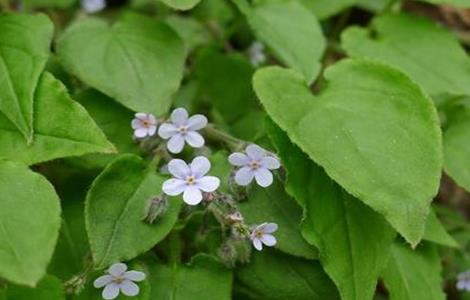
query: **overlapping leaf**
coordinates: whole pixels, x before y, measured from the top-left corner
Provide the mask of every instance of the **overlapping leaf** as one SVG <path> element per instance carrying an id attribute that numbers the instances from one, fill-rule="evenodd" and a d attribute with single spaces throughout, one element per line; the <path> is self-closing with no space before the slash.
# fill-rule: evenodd
<path id="1" fill-rule="evenodd" d="M 170 199 L 168 208 L 164 215 L 154 224 L 149 224 L 143 221 L 148 201 L 161 193 L 161 188 L 164 178 L 156 173 L 153 168 L 147 169 L 145 162 L 135 155 L 123 155 L 111 163 L 98 177 L 94 182 L 87 195 L 85 210 L 86 226 L 95 265 L 99 268 L 104 268 L 117 261 L 131 259 L 150 249 L 168 234 L 177 220 L 181 204 L 180 199 Z"/>
<path id="2" fill-rule="evenodd" d="M 67 93 L 65 87 L 49 73 L 44 73 L 39 82 L 35 95 L 34 126 L 34 140 L 33 144 L 27 144 L 21 134 L 6 117 L 0 114 L 0 157 L 5 157 L 12 160 L 24 162 L 29 165 L 62 157 L 75 156 L 93 152 L 110 153 L 115 151 L 114 146 L 109 142 L 101 131 L 96 125 L 83 107 L 73 101 Z"/>
<path id="3" fill-rule="evenodd" d="M 86 18 L 76 22 L 67 29 L 58 42 L 58 53 L 66 68 L 73 74 L 89 85 L 108 95 L 132 110 L 153 113 L 158 116 L 167 112 L 171 102 L 171 95 L 178 89 L 182 76 L 185 57 L 185 52 L 183 43 L 176 33 L 167 25 L 152 19 L 131 14 L 125 16 L 111 26 L 102 20 L 93 18 Z"/>
<path id="4" fill-rule="evenodd" d="M 328 85 L 318 96 L 313 96 L 299 73 L 277 67 L 269 67 L 255 73 L 254 80 L 255 91 L 271 117 L 308 156 L 324 168 L 326 173 L 350 193 L 380 213 L 412 244 L 417 244 L 422 237 L 431 200 L 437 192 L 441 171 L 442 158 L 441 135 L 436 111 L 432 103 L 412 81 L 400 72 L 385 65 L 363 60 L 345 60 L 327 69 L 325 75 Z"/>
<path id="5" fill-rule="evenodd" d="M 33 139 L 33 106 L 34 92 L 39 79 L 47 61 L 49 54 L 49 49 L 53 32 L 53 25 L 47 16 L 41 14 L 35 15 L 9 14 L 0 14 L 0 111 L 28 141 L 30 143 Z"/>
<path id="6" fill-rule="evenodd" d="M 197 5 L 200 1 L 201 0 L 159 0 L 161 1 L 167 5 L 175 9 L 182 10 L 187 10 L 192 8 Z"/>

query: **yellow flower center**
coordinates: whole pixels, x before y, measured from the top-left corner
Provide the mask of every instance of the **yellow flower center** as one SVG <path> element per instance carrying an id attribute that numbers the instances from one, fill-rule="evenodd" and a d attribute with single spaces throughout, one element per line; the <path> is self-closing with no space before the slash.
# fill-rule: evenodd
<path id="1" fill-rule="evenodd" d="M 186 179 L 186 181 L 187 185 L 191 185 L 195 184 L 196 180 L 194 176 L 192 174 L 190 177 L 189 175 Z"/>

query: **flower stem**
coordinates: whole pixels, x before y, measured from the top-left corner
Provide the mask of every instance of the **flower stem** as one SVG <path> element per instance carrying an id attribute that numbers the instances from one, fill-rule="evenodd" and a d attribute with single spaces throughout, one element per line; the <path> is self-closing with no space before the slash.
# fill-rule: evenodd
<path id="1" fill-rule="evenodd" d="M 237 151 L 241 149 L 246 145 L 248 144 L 247 142 L 234 137 L 218 129 L 217 129 L 214 125 L 210 124 L 203 129 L 203 130 L 206 136 L 210 139 L 223 142 L 224 143 L 233 151 Z"/>

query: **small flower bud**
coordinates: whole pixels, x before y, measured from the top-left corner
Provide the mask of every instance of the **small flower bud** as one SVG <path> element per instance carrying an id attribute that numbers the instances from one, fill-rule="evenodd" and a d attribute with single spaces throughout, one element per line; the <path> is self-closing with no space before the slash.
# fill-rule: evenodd
<path id="1" fill-rule="evenodd" d="M 230 214 L 226 216 L 226 218 L 228 221 L 228 222 L 233 224 L 237 223 L 241 223 L 245 220 L 244 219 L 242 215 L 239 211 L 235 211 L 237 212 L 230 213 Z"/>
<path id="2" fill-rule="evenodd" d="M 150 199 L 147 207 L 144 219 L 146 223 L 152 224 L 157 220 L 162 217 L 166 211 L 168 207 L 168 202 L 165 196 L 161 195 L 160 195 Z"/>

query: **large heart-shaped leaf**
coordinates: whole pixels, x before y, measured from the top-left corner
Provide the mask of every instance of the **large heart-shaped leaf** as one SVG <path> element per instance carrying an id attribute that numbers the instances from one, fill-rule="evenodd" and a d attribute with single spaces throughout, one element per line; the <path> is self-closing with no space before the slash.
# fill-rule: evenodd
<path id="1" fill-rule="evenodd" d="M 352 300 L 363 300 L 372 299 L 378 279 L 388 259 L 391 245 L 396 234 L 382 216 L 375 212 L 357 199 L 351 196 L 326 175 L 324 171 L 287 138 L 286 134 L 271 122 L 268 122 L 269 134 L 278 150 L 287 173 L 287 191 L 297 199 L 304 209 L 304 220 L 302 228 L 302 234 L 308 241 L 319 249 L 319 259 L 326 272 L 336 284 L 343 299 Z"/>
<path id="2" fill-rule="evenodd" d="M 53 253 L 60 227 L 60 201 L 54 190 L 53 186 L 43 177 L 31 171 L 25 166 L 21 164 L 7 161 L 0 161 L 0 272 L 0 276 L 15 283 L 33 286 L 45 275 L 47 265 Z"/>
<path id="3" fill-rule="evenodd" d="M 136 111 L 150 112 L 159 115 L 165 113 L 171 104 L 171 96 L 177 89 L 182 78 L 185 55 L 183 43 L 176 33 L 167 25 L 156 20 L 131 14 L 124 17 L 111 26 L 102 20 L 93 18 L 85 18 L 75 23 L 68 28 L 58 41 L 57 50 L 62 62 L 69 71 L 86 83 L 113 98 L 125 106 Z"/>
<path id="4" fill-rule="evenodd" d="M 33 105 L 34 91 L 48 58 L 50 45 L 53 32 L 53 25 L 47 16 L 41 14 L 35 15 L 7 14 L 1 14 L 0 20 L 0 112 L 4 114 L 30 143 L 33 138 Z"/>
<path id="5" fill-rule="evenodd" d="M 442 27 L 424 18 L 402 14 L 380 16 L 374 20 L 370 28 L 349 27 L 342 35 L 342 46 L 347 52 L 349 56 L 376 59 L 400 69 L 423 87 L 430 95 L 447 93 L 452 94 L 465 94 L 470 95 L 470 60 L 465 51 L 459 44 L 456 38 Z"/>
<path id="6" fill-rule="evenodd" d="M 272 119 L 289 135 L 290 139 L 298 145 L 336 181 L 350 193 L 380 213 L 412 244 L 416 245 L 422 237 L 431 200 L 437 192 L 441 171 L 442 158 L 441 135 L 437 115 L 433 104 L 411 80 L 400 72 L 387 66 L 373 62 L 361 60 L 345 60 L 326 70 L 325 77 L 328 83 L 318 96 L 313 96 L 302 77 L 296 72 L 276 67 L 265 68 L 255 73 L 254 82 L 255 90 Z"/>
<path id="7" fill-rule="evenodd" d="M 246 0 L 233 0 L 245 15 L 250 25 L 259 39 L 268 45 L 280 59 L 287 65 L 297 70 L 303 74 L 307 81 L 313 81 L 321 68 L 319 61 L 325 48 L 325 41 L 319 23 L 313 14 L 306 8 L 295 1 L 262 1 L 258 4 L 252 7 L 248 4 Z"/>
<path id="8" fill-rule="evenodd" d="M 151 198 L 159 195 L 164 178 L 156 174 L 154 168 L 147 168 L 145 162 L 135 155 L 124 155 L 111 163 L 95 180 L 87 195 L 85 210 L 86 226 L 95 265 L 99 268 L 103 268 L 114 262 L 122 260 L 129 260 L 150 249 L 168 234 L 177 220 L 181 204 L 179 199 L 170 199 L 168 208 L 162 217 L 152 225 L 143 221 L 148 203 Z"/>
<path id="9" fill-rule="evenodd" d="M 49 73 L 44 73 L 39 82 L 35 95 L 34 128 L 34 142 L 28 145 L 22 136 L 5 116 L 0 113 L 0 157 L 5 157 L 12 160 L 24 162 L 29 165 L 50 160 L 61 157 L 74 156 L 95 152 L 108 153 L 115 152 L 115 148 L 107 139 L 88 114 L 84 108 L 70 98 L 64 86 Z"/>

